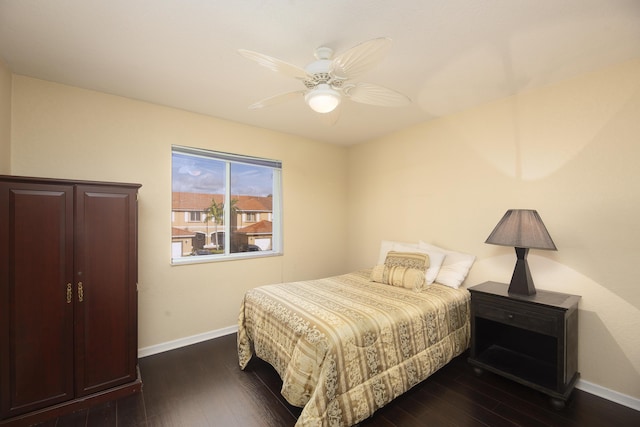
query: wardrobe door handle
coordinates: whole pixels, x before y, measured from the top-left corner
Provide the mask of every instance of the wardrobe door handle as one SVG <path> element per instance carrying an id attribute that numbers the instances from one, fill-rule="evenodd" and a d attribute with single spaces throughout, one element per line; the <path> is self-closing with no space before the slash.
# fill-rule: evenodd
<path id="1" fill-rule="evenodd" d="M 70 283 L 68 283 L 66 289 L 66 303 L 69 304 L 71 303 L 72 299 L 72 284 Z"/>
<path id="2" fill-rule="evenodd" d="M 82 282 L 78 282 L 78 298 L 79 302 L 83 302 L 83 284 Z"/>

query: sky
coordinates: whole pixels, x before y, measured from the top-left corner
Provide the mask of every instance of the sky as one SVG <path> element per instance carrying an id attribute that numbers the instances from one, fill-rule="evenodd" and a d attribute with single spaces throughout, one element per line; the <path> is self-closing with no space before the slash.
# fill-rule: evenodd
<path id="1" fill-rule="evenodd" d="M 218 160 L 199 157 L 173 152 L 172 157 L 172 192 L 187 192 L 217 194 L 225 194 L 225 162 Z M 273 173 L 271 168 L 260 166 L 237 163 L 231 163 L 231 194 L 236 195 L 267 196 L 273 194 Z"/>

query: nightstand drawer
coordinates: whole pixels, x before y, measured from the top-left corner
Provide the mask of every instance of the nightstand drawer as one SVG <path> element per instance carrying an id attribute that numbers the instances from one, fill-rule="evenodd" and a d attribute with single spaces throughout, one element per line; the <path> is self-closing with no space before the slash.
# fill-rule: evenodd
<path id="1" fill-rule="evenodd" d="M 558 323 L 556 318 L 552 316 L 546 316 L 540 313 L 527 310 L 506 308 L 502 306 L 495 306 L 490 304 L 478 303 L 474 305 L 475 316 L 496 321 L 516 327 L 529 330 L 540 333 L 553 336 L 557 335 L 557 327 Z"/>

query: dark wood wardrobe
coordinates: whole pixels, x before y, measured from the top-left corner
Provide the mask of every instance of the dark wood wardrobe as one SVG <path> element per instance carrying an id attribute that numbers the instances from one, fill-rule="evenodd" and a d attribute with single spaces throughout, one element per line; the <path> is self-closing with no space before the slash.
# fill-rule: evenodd
<path id="1" fill-rule="evenodd" d="M 35 422 L 139 391 L 142 385 L 137 365 L 137 191 L 141 185 L 7 176 L 0 177 L 0 424 L 21 424 Z"/>

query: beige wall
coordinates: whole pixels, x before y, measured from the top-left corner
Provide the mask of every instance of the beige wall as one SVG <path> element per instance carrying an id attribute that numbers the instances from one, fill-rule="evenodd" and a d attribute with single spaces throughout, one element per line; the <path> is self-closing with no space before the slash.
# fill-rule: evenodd
<path id="1" fill-rule="evenodd" d="M 557 252 L 531 250 L 529 263 L 537 288 L 580 294 L 579 368 L 584 380 L 640 399 L 640 289 L 637 268 L 640 252 L 640 60 L 419 125 L 378 140 L 352 147 L 349 154 L 349 237 L 350 270 L 375 264 L 380 239 L 416 241 L 420 239 L 442 246 L 474 254 L 478 257 L 466 284 L 470 286 L 488 280 L 508 282 L 515 264 L 514 250 L 482 243 L 508 208 L 529 208 L 538 210 L 558 248 Z"/>
<path id="2" fill-rule="evenodd" d="M 9 69 L 0 57 L 0 174 L 10 174 L 11 148 L 11 89 L 12 75 Z"/>
<path id="3" fill-rule="evenodd" d="M 173 109 L 14 75 L 13 105 L 12 174 L 106 181 L 138 182 L 142 184 L 139 201 L 139 344 L 141 348 L 236 325 L 240 303 L 245 290 L 259 285 L 296 279 L 313 278 L 345 272 L 346 247 L 335 242 L 343 242 L 346 231 L 345 213 L 347 149 Z M 170 266 L 171 173 L 171 143 L 282 160 L 283 166 L 284 256 L 247 260 L 176 266 Z"/>
<path id="4" fill-rule="evenodd" d="M 466 285 L 489 280 L 508 281 L 516 260 L 512 249 L 482 244 L 506 208 L 533 208 L 539 211 L 557 245 L 559 252 L 531 251 L 528 259 L 538 288 L 580 294 L 580 368 L 582 379 L 640 399 L 640 291 L 634 266 L 639 256 L 640 175 L 637 164 L 640 159 L 640 62 L 634 62 L 417 126 L 374 141 L 347 149 L 223 121 L 209 117 L 14 75 L 12 93 L 4 92 L 12 77 L 0 65 L 0 105 L 13 105 L 10 171 L 15 174 L 143 183 L 140 195 L 140 348 L 234 325 L 243 291 L 259 284 L 328 275 L 375 264 L 380 239 L 423 240 L 479 256 Z M 170 267 L 170 147 L 171 143 L 283 159 L 285 257 Z M 9 153 L 5 135 L 0 131 L 0 154 Z M 0 109 L 0 121 L 12 115 Z"/>

